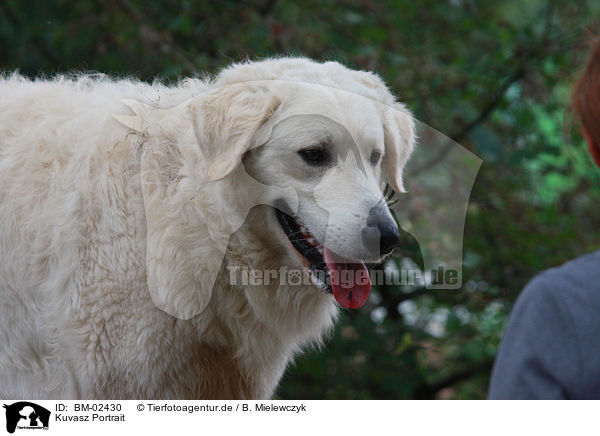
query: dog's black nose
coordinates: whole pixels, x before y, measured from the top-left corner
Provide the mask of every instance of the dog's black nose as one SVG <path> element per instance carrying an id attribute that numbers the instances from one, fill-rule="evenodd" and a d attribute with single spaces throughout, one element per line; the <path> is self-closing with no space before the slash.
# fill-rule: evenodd
<path id="1" fill-rule="evenodd" d="M 400 233 L 397 225 L 385 206 L 378 205 L 370 210 L 367 222 L 367 226 L 362 231 L 362 239 L 365 246 L 370 250 L 374 252 L 378 249 L 380 255 L 389 254 L 400 240 Z"/>

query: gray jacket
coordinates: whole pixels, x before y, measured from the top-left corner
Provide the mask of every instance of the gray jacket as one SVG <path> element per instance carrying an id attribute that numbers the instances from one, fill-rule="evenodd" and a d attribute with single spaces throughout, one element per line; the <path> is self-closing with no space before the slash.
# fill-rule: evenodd
<path id="1" fill-rule="evenodd" d="M 529 283 L 518 299 L 512 313 L 494 365 L 489 392 L 489 399 L 600 399 L 600 250 L 539 274 Z"/>

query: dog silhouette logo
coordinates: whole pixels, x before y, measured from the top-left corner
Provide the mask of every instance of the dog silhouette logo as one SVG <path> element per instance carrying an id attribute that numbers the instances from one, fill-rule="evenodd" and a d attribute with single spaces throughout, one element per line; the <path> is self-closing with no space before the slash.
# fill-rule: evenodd
<path id="1" fill-rule="evenodd" d="M 14 433 L 17 428 L 22 429 L 48 429 L 50 416 L 51 412 L 43 407 L 31 402 L 17 402 L 10 405 L 2 405 L 6 410 L 6 428 L 9 433 Z"/>

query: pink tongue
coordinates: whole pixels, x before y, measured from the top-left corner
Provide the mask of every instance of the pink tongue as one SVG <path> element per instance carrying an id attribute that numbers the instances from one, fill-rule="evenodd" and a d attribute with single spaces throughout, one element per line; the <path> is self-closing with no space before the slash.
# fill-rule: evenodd
<path id="1" fill-rule="evenodd" d="M 339 256 L 324 248 L 324 259 L 329 271 L 330 279 L 334 297 L 339 304 L 345 308 L 350 308 L 354 309 L 362 307 L 367 300 L 371 289 L 371 281 L 366 267 L 363 262 L 346 259 Z"/>

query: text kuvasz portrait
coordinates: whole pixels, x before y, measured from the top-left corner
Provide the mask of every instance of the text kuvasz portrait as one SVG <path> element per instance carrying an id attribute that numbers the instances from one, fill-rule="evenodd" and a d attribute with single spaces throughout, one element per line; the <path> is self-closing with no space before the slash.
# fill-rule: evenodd
<path id="1" fill-rule="evenodd" d="M 32 81 L 14 74 L 0 82 L 0 398 L 83 398 L 92 399 L 177 398 L 270 398 L 287 364 L 304 345 L 320 341 L 334 322 L 339 305 L 357 308 L 365 302 L 371 286 L 369 281 L 346 286 L 328 278 L 333 272 L 366 272 L 364 262 L 378 262 L 398 241 L 398 230 L 381 195 L 385 183 L 402 192 L 401 172 L 414 146 L 413 117 L 375 74 L 351 70 L 335 62 L 319 63 L 304 58 L 282 58 L 231 65 L 212 80 L 188 79 L 174 87 L 93 76 Z M 262 270 L 285 268 L 310 270 L 311 282 L 295 286 L 275 280 L 258 286 L 231 285 L 227 266 L 233 265 Z"/>

